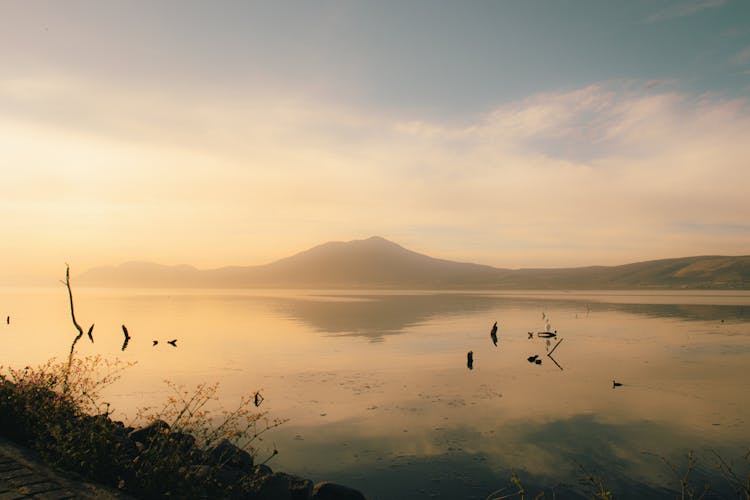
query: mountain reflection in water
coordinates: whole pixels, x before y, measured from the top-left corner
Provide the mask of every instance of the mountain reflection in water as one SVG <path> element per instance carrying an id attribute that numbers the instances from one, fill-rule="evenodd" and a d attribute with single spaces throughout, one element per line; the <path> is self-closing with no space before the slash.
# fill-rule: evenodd
<path id="1" fill-rule="evenodd" d="M 413 294 L 396 294 L 369 294 L 345 295 L 327 294 L 321 297 L 276 298 L 275 307 L 278 313 L 306 324 L 317 331 L 329 334 L 361 336 L 373 341 L 382 341 L 384 336 L 402 333 L 406 329 L 436 318 L 471 313 L 479 313 L 495 309 L 528 309 L 540 311 L 547 309 L 560 309 L 583 318 L 593 312 L 611 311 L 660 318 L 674 318 L 690 321 L 719 321 L 742 322 L 750 320 L 747 309 L 750 305 L 718 304 L 632 303 L 598 302 L 613 296 L 613 291 L 605 295 L 581 298 L 577 297 L 539 300 L 539 298 L 478 292 L 474 294 L 459 293 Z M 654 300 L 653 295 L 646 295 L 642 300 Z M 531 317 L 530 324 L 536 325 L 536 317 Z"/>
<path id="2" fill-rule="evenodd" d="M 121 418 L 133 419 L 136 407 L 158 404 L 169 396 L 164 378 L 189 387 L 218 380 L 225 405 L 261 389 L 269 416 L 291 419 L 267 435 L 267 446 L 280 449 L 271 466 L 318 480 L 333 480 L 361 489 L 371 498 L 484 498 L 503 487 L 511 494 L 510 473 L 515 469 L 531 494 L 554 488 L 559 496 L 570 499 L 587 493 L 583 470 L 602 479 L 617 498 L 673 498 L 680 481 L 661 459 L 665 458 L 684 474 L 687 451 L 695 449 L 699 462 L 691 476 L 698 485 L 706 478 L 715 488 L 728 486 L 716 471 L 714 450 L 735 465 L 737 474 L 746 474 L 750 429 L 746 375 L 750 352 L 750 323 L 746 317 L 750 293 L 655 292 L 557 293 L 454 293 L 339 291 L 76 290 L 76 315 L 84 322 L 97 324 L 96 344 L 81 343 L 78 355 L 101 354 L 139 363 L 104 395 Z M 2 313 L 13 315 L 13 323 L 3 326 L 3 365 L 23 366 L 66 355 L 72 332 L 64 289 L 40 290 L 0 289 Z M 545 339 L 526 333 L 546 330 L 548 322 L 558 338 Z M 179 338 L 179 349 L 153 344 L 151 340 Z M 133 336 L 126 351 L 121 351 L 123 323 Z M 496 320 L 499 326 L 497 348 L 487 334 Z M 468 351 L 473 352 L 473 370 L 466 369 Z M 612 379 L 625 384 L 612 391 Z M 542 365 L 527 361 L 536 354 Z"/>

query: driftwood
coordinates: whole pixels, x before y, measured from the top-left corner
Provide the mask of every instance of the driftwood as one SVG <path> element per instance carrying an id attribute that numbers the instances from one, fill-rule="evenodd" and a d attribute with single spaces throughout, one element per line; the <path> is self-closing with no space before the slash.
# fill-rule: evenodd
<path id="1" fill-rule="evenodd" d="M 66 287 L 68 291 L 71 315 L 72 321 L 78 333 L 72 342 L 69 354 L 68 364 L 65 375 L 64 388 L 64 392 L 67 392 L 68 386 L 68 377 L 72 363 L 75 347 L 77 343 L 84 334 L 83 330 L 75 318 L 74 305 L 69 275 L 69 265 L 66 263 L 66 272 L 65 281 L 61 281 Z M 88 336 L 93 344 L 93 337 L 92 332 L 95 324 L 92 324 L 88 331 Z"/>

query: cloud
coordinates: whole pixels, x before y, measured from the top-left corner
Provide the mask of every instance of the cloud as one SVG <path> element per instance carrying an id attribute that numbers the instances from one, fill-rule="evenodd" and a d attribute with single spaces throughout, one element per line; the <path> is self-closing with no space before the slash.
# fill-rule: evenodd
<path id="1" fill-rule="evenodd" d="M 691 16 L 708 9 L 721 7 L 726 4 L 726 0 L 706 0 L 698 2 L 685 2 L 676 4 L 655 13 L 647 17 L 644 21 L 646 23 L 654 23 L 672 19 Z"/>
<path id="2" fill-rule="evenodd" d="M 735 65 L 744 66 L 750 63 L 750 47 L 746 47 L 746 48 L 742 50 L 733 56 L 732 61 Z"/>
<path id="3" fill-rule="evenodd" d="M 367 112 L 267 91 L 252 96 L 186 95 L 154 89 L 102 88 L 93 83 L 58 78 L 0 83 L 0 146 L 5 188 L 0 213 L 19 259 L 32 248 L 60 251 L 53 258 L 95 264 L 141 259 L 208 266 L 263 263 L 326 240 L 382 235 L 431 254 L 510 267 L 610 264 L 676 255 L 746 253 L 750 243 L 746 186 L 750 185 L 749 103 L 746 99 L 728 100 L 714 95 L 692 96 L 637 82 L 605 82 L 566 91 L 544 93 L 501 105 L 463 126 Z"/>

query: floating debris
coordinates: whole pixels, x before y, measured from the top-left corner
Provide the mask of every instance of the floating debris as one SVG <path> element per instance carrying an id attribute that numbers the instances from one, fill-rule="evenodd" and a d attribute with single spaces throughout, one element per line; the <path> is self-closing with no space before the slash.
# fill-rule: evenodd
<path id="1" fill-rule="evenodd" d="M 122 325 L 121 325 L 124 336 L 125 337 L 122 346 L 121 351 L 125 351 L 131 338 L 129 334 L 128 330 L 124 324 Z"/>

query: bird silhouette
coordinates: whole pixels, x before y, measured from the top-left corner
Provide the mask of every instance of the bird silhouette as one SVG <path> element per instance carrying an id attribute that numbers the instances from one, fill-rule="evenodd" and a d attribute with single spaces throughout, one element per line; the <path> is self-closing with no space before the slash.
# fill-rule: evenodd
<path id="1" fill-rule="evenodd" d="M 177 339 L 175 339 L 167 341 L 167 343 L 173 346 L 173 347 L 177 347 L 176 346 Z"/>
<path id="2" fill-rule="evenodd" d="M 467 365 L 468 369 L 472 370 L 473 368 L 473 351 L 469 351 L 467 354 Z"/>
<path id="3" fill-rule="evenodd" d="M 154 343 L 151 345 L 155 346 L 157 345 L 159 341 L 158 340 L 153 340 L 152 342 Z"/>
<path id="4" fill-rule="evenodd" d="M 6 324 L 10 324 L 10 316 L 7 316 L 6 319 Z"/>
<path id="5" fill-rule="evenodd" d="M 549 331 L 541 332 L 537 332 L 537 337 L 544 338 L 554 338 L 558 335 L 556 330 L 553 332 Z"/>
<path id="6" fill-rule="evenodd" d="M 122 351 L 126 350 L 126 349 L 131 338 L 125 325 L 123 323 L 122 328 L 122 330 L 125 338 L 121 348 Z"/>
<path id="7" fill-rule="evenodd" d="M 88 337 L 93 344 L 94 342 L 94 341 L 92 333 L 94 328 L 94 324 L 92 324 L 87 333 Z"/>
<path id="8" fill-rule="evenodd" d="M 261 403 L 262 403 L 264 399 L 262 395 L 259 392 L 255 392 L 254 397 L 254 405 L 257 407 L 259 407 Z"/>
<path id="9" fill-rule="evenodd" d="M 539 355 L 534 355 L 527 358 L 528 363 L 529 362 L 532 363 L 536 362 Z"/>
<path id="10" fill-rule="evenodd" d="M 533 339 L 533 337 L 534 333 L 532 332 L 527 332 L 528 336 L 528 339 Z"/>
<path id="11" fill-rule="evenodd" d="M 623 385 L 622 383 L 617 382 L 614 380 L 612 381 L 613 385 L 613 389 L 617 387 L 619 387 Z"/>
<path id="12" fill-rule="evenodd" d="M 494 345 L 497 346 L 498 339 L 497 338 L 497 332 L 498 328 L 497 326 L 497 322 L 495 322 L 491 330 L 491 331 L 490 335 Z"/>
<path id="13" fill-rule="evenodd" d="M 541 365 L 542 364 L 542 360 L 540 359 L 536 359 L 535 362 L 537 365 Z"/>

